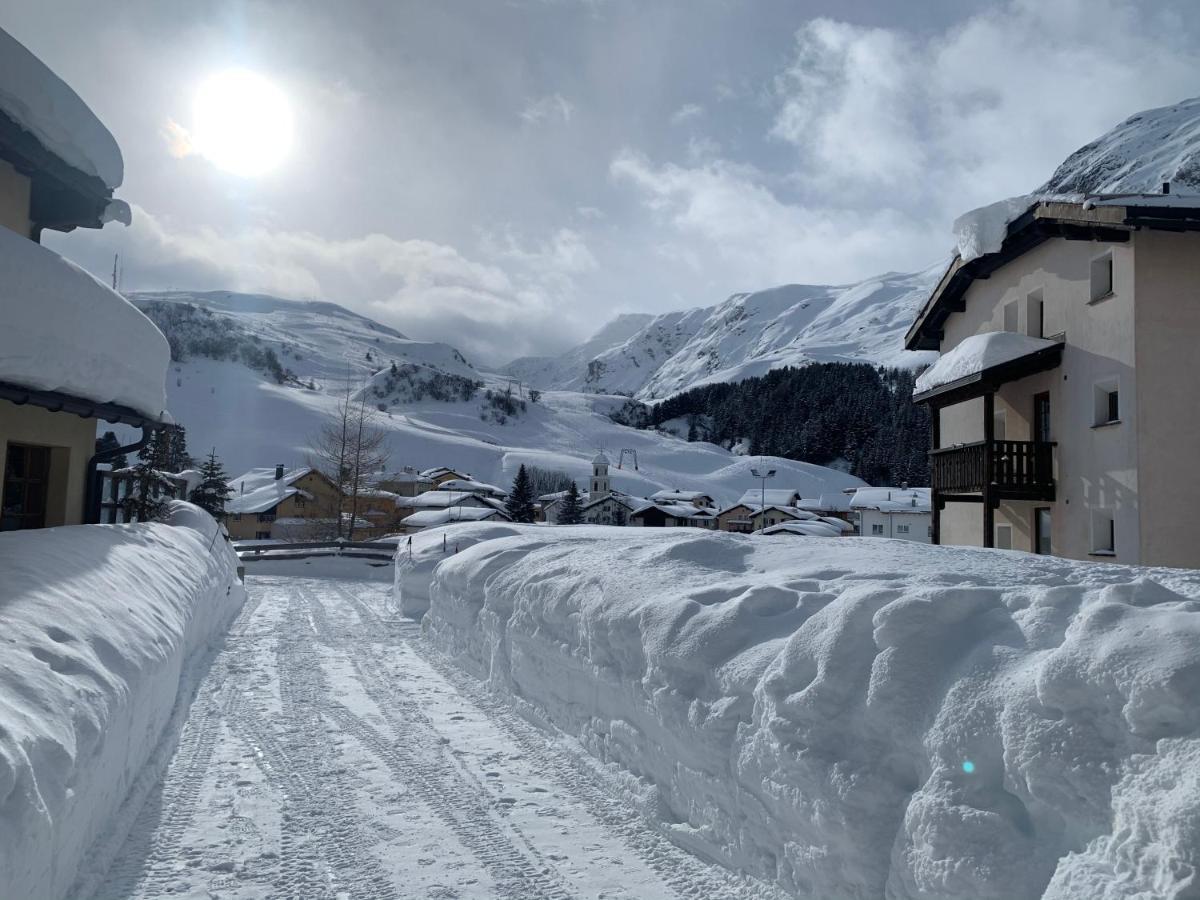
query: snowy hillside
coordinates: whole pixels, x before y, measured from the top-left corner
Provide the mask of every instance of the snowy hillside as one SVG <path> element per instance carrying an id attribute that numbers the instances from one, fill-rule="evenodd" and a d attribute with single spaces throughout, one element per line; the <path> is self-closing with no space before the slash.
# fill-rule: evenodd
<path id="1" fill-rule="evenodd" d="M 940 265 L 916 274 L 891 273 L 848 286 L 786 285 L 757 292 L 736 294 L 717 306 L 664 314 L 654 318 L 621 343 L 590 356 L 584 351 L 598 341 L 599 336 L 549 363 L 534 368 L 520 360 L 506 370 L 538 387 L 632 394 L 641 399 L 660 399 L 703 383 L 737 380 L 785 366 L 819 362 L 869 362 L 892 366 L 914 367 L 930 361 L 930 355 L 903 351 L 902 337 L 919 305 L 945 266 Z"/>
<path id="2" fill-rule="evenodd" d="M 172 363 L 168 378 L 168 409 L 186 428 L 189 448 L 196 456 L 214 446 L 232 475 L 258 466 L 305 464 L 311 439 L 342 394 L 348 369 L 353 390 L 379 411 L 381 425 L 389 432 L 390 467 L 449 465 L 492 484 L 509 485 L 521 463 L 564 471 L 586 487 L 591 459 L 599 447 L 618 457 L 621 449 L 636 450 L 639 467 L 635 472 L 628 461 L 612 475 L 614 489 L 640 495 L 666 488 L 703 490 L 723 502 L 732 502 L 751 486 L 748 461 L 718 446 L 619 425 L 607 415 L 625 403 L 625 397 L 558 391 L 545 392 L 536 403 L 507 377 L 477 371 L 451 346 L 410 341 L 393 331 L 335 306 L 222 293 L 169 295 L 168 301 L 203 305 L 273 350 L 295 377 L 283 383 L 238 361 L 193 355 Z M 810 496 L 861 484 L 854 476 L 812 464 L 780 459 L 771 462 L 781 472 L 775 482 Z M 137 295 L 139 303 L 164 296 Z"/>
<path id="3" fill-rule="evenodd" d="M 566 390 L 584 390 L 588 363 L 608 351 L 622 345 L 641 331 L 654 320 L 655 316 L 648 314 L 622 314 L 610 321 L 586 342 L 575 347 L 556 357 L 524 357 L 513 361 L 505 367 L 505 372 L 534 386 L 544 385 Z"/>
<path id="4" fill-rule="evenodd" d="M 1193 98 L 1172 106 L 1144 111 L 1132 116 L 1101 137 L 1079 149 L 1064 161 L 1046 183 L 1037 190 L 1039 194 L 1096 193 L 1159 193 L 1164 182 L 1170 182 L 1172 193 L 1200 194 L 1200 98 Z"/>

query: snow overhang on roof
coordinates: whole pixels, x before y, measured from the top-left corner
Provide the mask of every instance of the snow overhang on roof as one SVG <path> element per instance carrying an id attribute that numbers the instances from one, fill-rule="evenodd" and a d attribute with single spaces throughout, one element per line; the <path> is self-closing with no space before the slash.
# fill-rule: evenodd
<path id="1" fill-rule="evenodd" d="M 76 227 L 100 228 L 107 220 L 129 222 L 129 206 L 122 201 L 112 199 L 112 193 L 123 181 L 123 162 L 119 147 L 111 134 L 77 94 L 34 55 L 7 33 L 0 29 L 0 157 L 31 178 L 31 218 L 35 227 L 69 231 Z"/>
<path id="2" fill-rule="evenodd" d="M 28 402 L 90 416 L 136 425 L 166 421 L 166 376 L 171 354 L 165 337 L 141 311 L 86 272 L 43 246 L 0 226 L 0 306 L 5 312 L 0 334 L 0 383 L 6 384 L 6 400 L 14 391 L 27 390 L 29 397 L 14 402 Z"/>
<path id="3" fill-rule="evenodd" d="M 959 240 L 959 249 L 904 337 L 907 350 L 940 350 L 944 324 L 949 315 L 965 309 L 965 292 L 976 279 L 984 278 L 1053 237 L 1121 243 L 1128 242 L 1131 232 L 1142 228 L 1176 231 L 1200 231 L 1200 195 L 1157 194 L 1126 194 L 1118 195 L 1029 196 L 1010 199 L 966 214 L 954 224 Z"/>
<path id="4" fill-rule="evenodd" d="M 917 378 L 914 402 L 945 406 L 993 392 L 1006 383 L 1060 366 L 1064 343 L 1008 332 L 989 332 L 970 336 L 939 358 L 937 362 Z"/>

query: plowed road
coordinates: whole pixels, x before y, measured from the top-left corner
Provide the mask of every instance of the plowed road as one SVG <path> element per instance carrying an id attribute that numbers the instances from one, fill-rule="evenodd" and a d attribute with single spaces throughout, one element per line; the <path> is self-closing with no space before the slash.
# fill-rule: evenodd
<path id="1" fill-rule="evenodd" d="M 426 645 L 416 625 L 395 619 L 386 608 L 386 582 L 253 575 L 247 583 L 250 598 L 219 653 L 202 675 L 173 755 L 160 780 L 131 794 L 132 829 L 92 876 L 95 898 L 468 898 L 773 898 L 771 890 L 699 860 L 673 844 L 625 802 L 612 774 L 596 765 L 569 740 L 536 728 Z"/>

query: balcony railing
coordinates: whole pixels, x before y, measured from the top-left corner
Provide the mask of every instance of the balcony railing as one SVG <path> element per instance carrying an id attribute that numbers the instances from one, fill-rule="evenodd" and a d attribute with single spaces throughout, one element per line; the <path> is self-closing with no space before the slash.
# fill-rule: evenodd
<path id="1" fill-rule="evenodd" d="M 991 442 L 978 442 L 930 451 L 932 488 L 940 493 L 982 493 L 987 485 L 989 468 L 991 473 L 990 486 L 993 493 L 998 496 L 1013 499 L 1052 500 L 1054 493 L 1053 464 L 1053 442 L 996 440 Z"/>

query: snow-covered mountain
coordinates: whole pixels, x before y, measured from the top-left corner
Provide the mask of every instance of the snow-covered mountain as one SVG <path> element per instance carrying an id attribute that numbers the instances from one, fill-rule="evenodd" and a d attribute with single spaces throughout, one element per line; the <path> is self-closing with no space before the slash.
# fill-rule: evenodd
<path id="1" fill-rule="evenodd" d="M 505 372 L 532 385 L 552 385 L 563 390 L 584 390 L 588 365 L 591 360 L 625 343 L 646 327 L 656 317 L 650 314 L 621 314 L 609 322 L 587 341 L 572 348 L 559 356 L 547 357 L 524 357 L 514 360 L 505 367 Z"/>
<path id="2" fill-rule="evenodd" d="M 627 454 L 624 466 L 610 474 L 615 489 L 642 495 L 666 488 L 703 490 L 723 502 L 732 502 L 754 484 L 748 471 L 752 461 L 712 444 L 686 441 L 659 432 L 638 430 L 615 423 L 608 414 L 624 404 L 626 397 L 550 390 L 535 400 L 510 377 L 479 371 L 449 345 L 412 341 L 393 330 L 332 304 L 291 301 L 273 297 L 220 293 L 134 294 L 138 306 L 184 310 L 186 315 L 166 316 L 175 345 L 184 349 L 169 371 L 167 408 L 187 430 L 188 446 L 196 456 L 214 446 L 232 475 L 260 466 L 304 464 L 312 437 L 350 383 L 353 394 L 374 405 L 387 432 L 391 466 L 452 466 L 491 484 L 509 484 L 521 463 L 564 471 L 585 486 L 597 448 L 604 448 L 618 461 L 622 449 L 637 451 L 637 469 Z M 844 472 L 790 460 L 770 459 L 779 472 L 775 484 L 812 496 L 862 484 Z M 252 345 L 275 356 L 286 373 L 250 364 L 260 357 L 228 353 L 232 333 L 238 346 Z"/>
<path id="3" fill-rule="evenodd" d="M 700 384 L 738 380 L 784 366 L 820 362 L 868 362 L 891 366 L 913 367 L 930 361 L 931 355 L 904 351 L 901 340 L 919 305 L 945 266 L 941 264 L 916 274 L 890 273 L 855 284 L 838 286 L 786 285 L 756 292 L 735 294 L 719 305 L 654 316 L 621 342 L 601 339 L 608 327 L 590 341 L 552 360 L 531 366 L 521 359 L 504 370 L 538 387 L 630 394 L 641 399 L 660 399 Z M 608 347 L 595 353 L 591 348 L 608 343 Z"/>
<path id="4" fill-rule="evenodd" d="M 1099 138 L 1076 151 L 1063 162 L 1047 182 L 1037 190 L 1039 194 L 1159 193 L 1162 183 L 1170 182 L 1172 193 L 1200 194 L 1200 98 L 1192 98 L 1171 106 L 1148 110 L 1135 114 Z"/>

